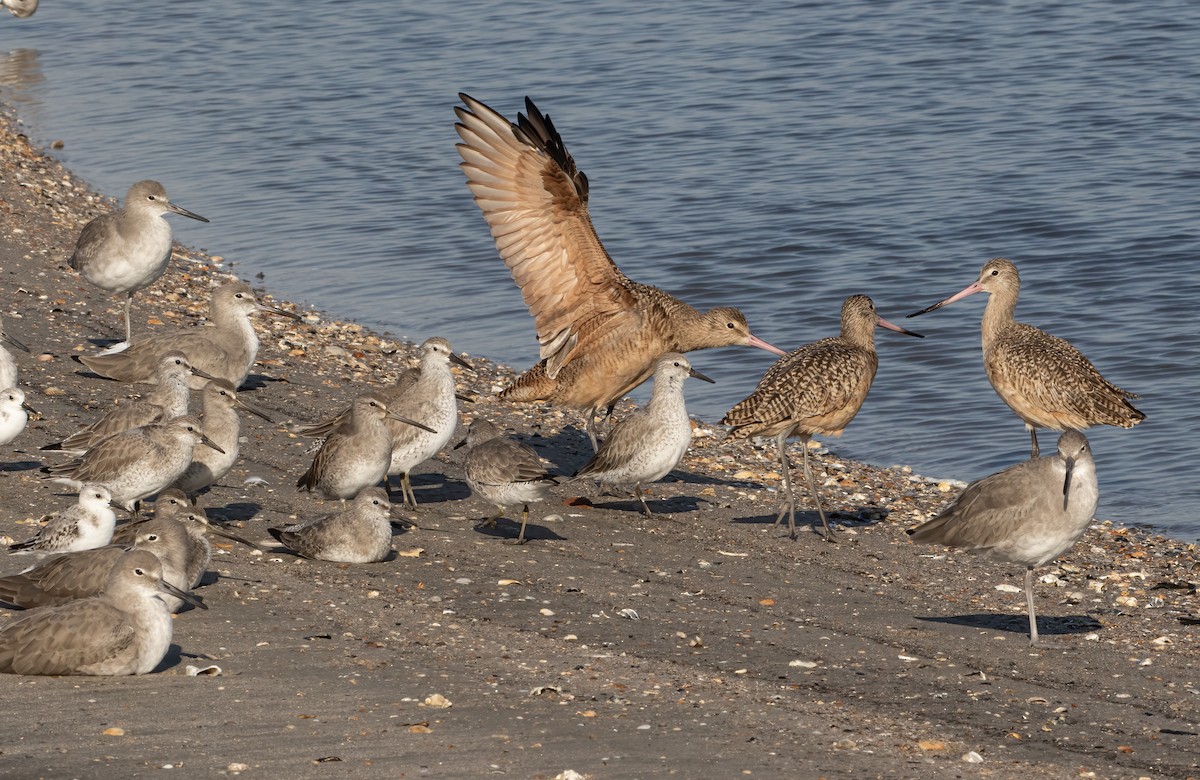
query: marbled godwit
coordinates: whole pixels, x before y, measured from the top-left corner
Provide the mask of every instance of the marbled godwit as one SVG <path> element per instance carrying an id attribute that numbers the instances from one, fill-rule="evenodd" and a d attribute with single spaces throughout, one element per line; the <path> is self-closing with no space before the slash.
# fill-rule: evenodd
<path id="1" fill-rule="evenodd" d="M 169 486 L 182 475 L 192 460 L 194 447 L 201 443 L 216 450 L 220 448 L 204 435 L 199 420 L 190 416 L 180 416 L 161 423 L 133 429 L 101 441 L 88 450 L 80 460 L 44 467 L 42 471 L 52 475 L 49 479 L 78 488 L 89 482 L 104 484 L 111 492 L 113 501 L 136 515 L 135 503 Z"/>
<path id="2" fill-rule="evenodd" d="M 518 537 L 511 543 L 524 544 L 530 503 L 543 501 L 551 487 L 559 483 L 557 479 L 549 474 L 539 455 L 532 447 L 505 437 L 494 423 L 484 420 L 477 420 L 470 425 L 466 438 L 455 447 L 468 447 L 464 460 L 464 475 L 471 492 L 497 507 L 495 514 L 484 519 L 481 526 L 494 527 L 508 505 L 522 505 L 522 520 Z"/>
<path id="3" fill-rule="evenodd" d="M 1015 264 L 1003 257 L 987 261 L 976 281 L 958 293 L 909 316 L 914 317 L 934 310 L 981 291 L 991 294 L 982 320 L 982 340 L 985 369 L 990 382 L 1001 399 L 1023 420 L 1031 438 L 1031 459 L 1040 453 L 1036 433 L 1038 427 L 1059 431 L 1070 429 L 1081 430 L 1100 423 L 1130 429 L 1146 416 L 1127 401 L 1138 396 L 1120 388 L 1105 379 L 1087 358 L 1070 343 L 1035 327 L 1013 320 L 1020 289 L 1019 275 Z"/>
<path id="4" fill-rule="evenodd" d="M 18 368 L 12 354 L 2 346 L 6 343 L 26 353 L 30 351 L 26 345 L 9 334 L 0 320 L 0 388 L 18 387 Z"/>
<path id="5" fill-rule="evenodd" d="M 248 284 L 234 280 L 214 289 L 210 306 L 209 321 L 213 326 L 157 335 L 135 342 L 118 351 L 111 349 L 95 355 L 72 357 L 96 373 L 121 382 L 154 383 L 157 364 L 166 352 L 177 351 L 184 353 L 193 367 L 201 372 L 188 381 L 192 389 L 201 389 L 206 381 L 202 376 L 225 379 L 238 389 L 244 382 L 256 358 L 260 342 L 249 317 L 255 311 L 266 311 L 297 320 L 301 319 L 296 314 L 259 302 Z"/>
<path id="6" fill-rule="evenodd" d="M 608 485 L 633 484 L 644 514 L 652 515 L 642 493 L 642 485 L 662 479 L 681 462 L 692 439 L 692 429 L 684 403 L 683 384 L 686 378 L 694 377 L 710 383 L 715 381 L 694 370 L 683 354 L 668 352 L 660 357 L 656 364 L 651 399 L 644 408 L 636 411 L 616 425 L 591 459 L 573 477 L 586 477 Z"/>
<path id="7" fill-rule="evenodd" d="M 161 357 L 156 369 L 156 383 L 153 391 L 144 398 L 135 401 L 123 403 L 94 422 L 60 442 L 49 444 L 39 448 L 44 451 L 62 451 L 77 454 L 81 454 L 100 441 L 118 433 L 187 414 L 190 397 L 189 376 L 197 370 L 199 376 L 208 376 L 203 372 L 193 368 L 183 352 L 171 351 Z"/>
<path id="8" fill-rule="evenodd" d="M 18 388 L 13 387 L 0 391 L 0 446 L 7 445 L 17 438 L 24 430 L 27 424 L 29 412 L 36 413 L 34 409 L 25 402 L 25 392 Z"/>
<path id="9" fill-rule="evenodd" d="M 455 433 L 458 411 L 455 383 L 450 363 L 454 362 L 469 370 L 473 370 L 467 362 L 455 354 L 448 340 L 441 337 L 432 337 L 421 344 L 421 357 L 418 367 L 404 371 L 393 385 L 374 389 L 371 394 L 382 400 L 396 416 L 385 420 L 392 437 L 391 458 L 387 475 L 400 474 L 403 504 L 416 510 L 416 501 L 409 474 L 412 469 L 437 454 Z M 352 410 L 346 409 L 337 416 L 319 423 L 293 427 L 293 433 L 305 436 L 325 436 L 345 422 Z"/>
<path id="10" fill-rule="evenodd" d="M 125 295 L 125 342 L 131 339 L 130 309 L 134 294 L 157 280 L 167 269 L 171 254 L 172 229 L 162 215 L 173 213 L 204 222 L 208 220 L 169 201 L 164 187 L 155 180 L 143 180 L 131 185 L 121 209 L 97 217 L 84 225 L 68 263 L 90 283 L 110 292 Z"/>
<path id="11" fill-rule="evenodd" d="M 268 528 L 269 533 L 280 543 L 306 558 L 347 563 L 370 563 L 385 560 L 391 552 L 391 504 L 386 490 L 380 487 L 368 487 L 361 491 L 348 506 L 331 514 L 281 528 Z"/>
<path id="12" fill-rule="evenodd" d="M 808 442 L 813 434 L 839 435 L 860 410 L 870 388 L 878 366 L 874 335 L 876 325 L 917 337 L 922 336 L 888 322 L 878 315 L 871 299 L 864 295 L 852 295 L 842 304 L 840 336 L 820 340 L 800 347 L 779 360 L 768 369 L 752 394 L 732 408 L 721 422 L 732 427 L 728 437 L 775 436 L 784 480 L 786 498 L 775 521 L 776 526 L 787 512 L 791 539 L 795 539 L 794 502 L 790 473 L 791 467 L 786 454 L 786 438 L 798 435 L 802 442 L 804 473 L 823 525 L 826 540 L 834 540 L 808 462 Z"/>
<path id="13" fill-rule="evenodd" d="M 236 409 L 242 409 L 272 424 L 271 418 L 263 411 L 243 400 L 234 389 L 231 383 L 223 379 L 214 379 L 207 384 L 202 392 L 202 428 L 205 436 L 220 448 L 216 449 L 203 445 L 198 445 L 194 448 L 192 460 L 182 475 L 174 482 L 174 486 L 190 494 L 195 494 L 213 485 L 227 474 L 237 460 L 240 449 L 240 419 Z"/>
<path id="14" fill-rule="evenodd" d="M 47 523 L 32 538 L 8 546 L 9 553 L 45 555 L 55 553 L 72 552 L 97 548 L 109 544 L 112 540 L 116 517 L 111 506 L 111 494 L 105 486 L 98 484 L 84 484 L 80 490 L 76 504 L 50 517 Z"/>
<path id="15" fill-rule="evenodd" d="M 0 577 L 0 601 L 22 608 L 30 608 L 58 604 L 95 595 L 103 589 L 112 566 L 127 548 L 118 544 L 104 547 L 49 556 L 18 574 Z M 184 571 L 186 556 L 187 534 L 174 520 L 154 518 L 141 525 L 131 547 L 153 553 L 162 563 L 164 579 L 178 589 L 188 588 Z M 183 603 L 180 599 L 164 596 L 168 607 L 172 612 Z"/>
<path id="16" fill-rule="evenodd" d="M 783 356 L 784 352 L 752 335 L 741 311 L 723 306 L 702 313 L 659 289 L 631 281 L 616 266 L 597 237 L 588 212 L 588 179 L 577 167 L 551 121 L 526 98 L 527 115 L 519 114 L 515 125 L 484 104 L 460 92 L 465 107 L 456 107 L 461 167 L 500 252 L 535 321 L 541 361 L 516 380 L 500 397 L 523 402 L 546 401 L 588 411 L 587 430 L 595 450 L 595 416 L 653 375 L 656 359 L 664 353 L 737 345 L 757 347 Z"/>
<path id="17" fill-rule="evenodd" d="M 205 609 L 205 605 L 192 595 L 173 586 L 164 579 L 161 562 L 150 552 L 135 550 L 126 552 L 111 566 L 102 592 L 93 597 L 32 611 L 16 619 L 0 630 L 0 672 L 31 675 L 87 675 L 110 676 L 150 673 L 161 662 L 170 646 L 173 622 L 162 596 L 183 600 Z"/>
<path id="18" fill-rule="evenodd" d="M 1031 645 L 1037 645 L 1038 635 L 1033 596 L 1033 571 L 1072 548 L 1093 518 L 1098 501 L 1098 487 L 1093 458 L 1086 436 L 1075 430 L 1068 430 L 1059 437 L 1056 454 L 1023 462 L 971 484 L 938 516 L 907 532 L 915 541 L 959 547 L 995 560 L 1025 565 L 1025 584 Z"/>

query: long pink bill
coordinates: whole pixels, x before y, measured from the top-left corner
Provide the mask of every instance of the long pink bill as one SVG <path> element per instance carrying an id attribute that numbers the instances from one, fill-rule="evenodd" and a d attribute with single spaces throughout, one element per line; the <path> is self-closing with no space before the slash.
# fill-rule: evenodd
<path id="1" fill-rule="evenodd" d="M 912 318 L 930 312 L 957 301 L 968 296 L 983 290 L 982 285 L 977 281 L 961 291 L 922 310 L 906 315 L 906 318 Z"/>
<path id="2" fill-rule="evenodd" d="M 756 336 L 750 334 L 746 343 L 749 346 L 758 348 L 775 354 L 781 356 L 789 354 L 784 351 L 762 340 Z"/>
<path id="3" fill-rule="evenodd" d="M 881 317 L 878 317 L 878 325 L 891 330 L 919 338 L 924 338 L 924 334 L 917 333 L 906 329 L 888 321 Z"/>

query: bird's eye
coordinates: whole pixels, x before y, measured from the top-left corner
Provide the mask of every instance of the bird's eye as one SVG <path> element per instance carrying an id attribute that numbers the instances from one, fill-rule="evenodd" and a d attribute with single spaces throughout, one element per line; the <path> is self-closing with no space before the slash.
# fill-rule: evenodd
<path id="1" fill-rule="evenodd" d="M 727 323 L 727 328 L 730 329 L 735 329 L 735 325 L 732 321 Z"/>
<path id="2" fill-rule="evenodd" d="M 156 199 L 156 197 L 155 196 L 151 194 L 152 195 L 148 195 L 147 198 L 150 201 L 155 201 Z"/>
<path id="3" fill-rule="evenodd" d="M 145 576 L 145 571 L 141 568 L 140 567 L 133 570 L 136 576 Z"/>
<path id="4" fill-rule="evenodd" d="M 149 534 L 144 538 L 148 541 L 158 541 L 159 537 L 157 534 Z"/>
<path id="5" fill-rule="evenodd" d="M 998 274 L 998 269 L 993 269 L 991 273 L 992 276 L 997 276 Z"/>

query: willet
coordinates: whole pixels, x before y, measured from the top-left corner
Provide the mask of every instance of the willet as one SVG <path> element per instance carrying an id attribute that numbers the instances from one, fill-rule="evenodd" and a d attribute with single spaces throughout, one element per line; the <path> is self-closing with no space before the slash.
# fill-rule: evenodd
<path id="1" fill-rule="evenodd" d="M 328 515 L 282 528 L 268 528 L 269 533 L 280 543 L 306 558 L 347 563 L 370 563 L 384 560 L 391 553 L 391 504 L 386 490 L 380 487 L 369 487 L 363 489 L 348 506 Z"/>
<path id="2" fill-rule="evenodd" d="M 465 440 L 455 447 L 467 447 L 464 462 L 465 479 L 472 492 L 496 507 L 496 512 L 483 520 L 482 526 L 494 527 L 508 506 L 522 505 L 522 519 L 519 533 L 513 544 L 524 544 L 530 504 L 544 500 L 550 488 L 558 484 L 558 480 L 549 474 L 538 453 L 531 447 L 503 436 L 495 424 L 485 420 L 476 420 L 469 428 Z"/>
<path id="3" fill-rule="evenodd" d="M 26 345 L 9 334 L 0 320 L 0 389 L 18 386 L 18 368 L 12 354 L 2 345 L 6 343 L 26 353 L 30 351 Z"/>
<path id="4" fill-rule="evenodd" d="M 111 494 L 104 485 L 88 483 L 82 486 L 76 504 L 50 517 L 33 537 L 9 546 L 9 553 L 31 553 L 40 555 L 87 550 L 111 544 L 116 519 L 111 504 Z"/>
<path id="5" fill-rule="evenodd" d="M 171 254 L 172 231 L 163 214 L 174 213 L 204 222 L 208 220 L 169 201 L 164 187 L 155 180 L 142 180 L 131 186 L 120 209 L 95 218 L 85 225 L 78 238 L 69 264 L 91 284 L 113 293 L 125 295 L 125 343 L 131 339 L 130 309 L 134 293 L 156 281 L 167 269 Z"/>
<path id="6" fill-rule="evenodd" d="M 194 448 L 192 460 L 185 471 L 175 482 L 175 486 L 190 494 L 198 493 L 219 481 L 231 469 L 239 454 L 240 419 L 236 410 L 241 408 L 271 423 L 271 418 L 263 411 L 241 399 L 229 381 L 217 379 L 209 382 L 202 392 L 202 426 L 205 436 L 221 449 L 217 450 L 199 444 Z"/>
<path id="7" fill-rule="evenodd" d="M 907 532 L 915 541 L 958 547 L 991 559 L 1025 565 L 1025 585 L 1031 645 L 1037 645 L 1038 637 L 1033 594 L 1033 572 L 1073 547 L 1093 519 L 1098 500 L 1098 488 L 1093 457 L 1086 437 L 1077 430 L 1068 430 L 1059 437 L 1056 455 L 1031 459 L 972 483 L 938 516 Z"/>
<path id="8" fill-rule="evenodd" d="M 23 609 L 56 604 L 94 595 L 102 590 L 112 566 L 128 547 L 120 545 L 110 545 L 104 547 L 49 556 L 18 574 L 0 577 L 0 601 Z M 161 561 L 164 579 L 176 588 L 187 589 L 186 572 L 187 533 L 175 520 L 154 518 L 141 525 L 132 543 L 133 548 L 151 552 Z M 164 595 L 169 610 L 175 611 L 183 602 L 179 599 Z"/>
<path id="9" fill-rule="evenodd" d="M 184 352 L 193 366 L 209 377 L 225 379 L 237 388 L 243 384 L 257 356 L 259 341 L 249 316 L 256 311 L 268 311 L 299 321 L 299 315 L 258 302 L 249 285 L 239 281 L 224 283 L 213 291 L 209 315 L 210 327 L 156 335 L 137 341 L 118 351 L 110 350 L 90 356 L 72 356 L 96 374 L 124 382 L 154 383 L 157 364 L 163 354 L 172 351 Z M 205 380 L 198 375 L 189 381 L 192 389 L 202 389 Z"/>
<path id="10" fill-rule="evenodd" d="M 326 498 L 346 500 L 354 497 L 366 488 L 378 485 L 385 480 L 391 459 L 392 436 L 384 420 L 389 418 L 420 426 L 416 421 L 405 419 L 390 411 L 387 405 L 377 393 L 367 393 L 355 399 L 348 418 L 327 437 L 317 452 L 309 469 L 297 482 L 297 487 L 311 492 L 318 491 Z"/>
<path id="11" fill-rule="evenodd" d="M 39 0 L 0 0 L 0 4 L 10 12 L 14 16 L 18 18 L 27 18 L 33 15 L 36 11 L 39 4 Z"/>
<path id="12" fill-rule="evenodd" d="M 725 306 L 702 313 L 659 289 L 631 281 L 615 265 L 598 238 L 588 212 L 588 180 L 575 163 L 549 118 L 526 97 L 527 116 L 519 113 L 516 125 L 480 101 L 459 93 L 465 107 L 455 107 L 461 166 L 501 254 L 535 321 L 541 361 L 516 380 L 500 397 L 522 402 L 547 401 L 588 412 L 587 432 L 595 450 L 595 416 L 650 377 L 660 354 L 743 344 L 783 355 L 783 351 L 752 335 L 742 312 Z"/>
<path id="13" fill-rule="evenodd" d="M 134 504 L 170 485 L 183 474 L 192 459 L 193 448 L 200 443 L 215 449 L 221 449 L 203 434 L 201 425 L 195 417 L 181 416 L 161 423 L 146 426 L 115 435 L 96 444 L 79 460 L 42 468 L 52 480 L 78 488 L 85 482 L 105 484 L 112 494 L 113 501 L 135 513 Z"/>
<path id="14" fill-rule="evenodd" d="M 64 440 L 41 447 L 42 451 L 62 451 L 80 455 L 99 442 L 111 436 L 134 428 L 156 423 L 187 414 L 190 394 L 189 377 L 194 371 L 200 376 L 207 376 L 204 372 L 194 369 L 183 352 L 171 351 L 161 357 L 156 368 L 156 381 L 154 390 L 143 399 L 123 403 L 94 422 Z"/>
<path id="15" fill-rule="evenodd" d="M 796 539 L 794 499 L 785 442 L 789 437 L 799 436 L 802 442 L 804 474 L 824 528 L 825 538 L 832 541 L 834 537 L 824 512 L 808 461 L 808 442 L 814 434 L 839 435 L 860 410 L 873 381 L 878 365 L 874 336 L 876 325 L 917 337 L 922 336 L 892 324 L 878 315 L 871 299 L 864 295 L 852 295 L 842 304 L 840 335 L 807 344 L 786 355 L 769 368 L 751 395 L 734 406 L 721 422 L 731 427 L 728 437 L 775 436 L 787 496 L 774 523 L 778 524 L 787 513 L 790 537 Z"/>
<path id="16" fill-rule="evenodd" d="M 161 563 L 154 555 L 144 551 L 127 551 L 111 566 L 103 590 L 93 597 L 31 611 L 17 618 L 0 630 L 0 672 L 31 675 L 101 675 L 112 676 L 148 673 L 158 666 L 168 651 L 172 635 L 173 621 L 163 597 L 185 600 L 203 609 L 208 608 L 198 599 L 164 580 Z"/>
<path id="17" fill-rule="evenodd" d="M 371 391 L 400 417 L 384 420 L 392 436 L 391 458 L 387 474 L 400 474 L 403 504 L 416 509 L 416 501 L 409 475 L 410 470 L 437 454 L 453 436 L 457 423 L 457 403 L 455 382 L 450 363 L 456 363 L 473 371 L 467 362 L 455 354 L 448 340 L 434 336 L 422 343 L 419 367 L 405 371 L 394 384 Z M 304 436 L 325 435 L 344 422 L 350 413 L 348 408 L 335 418 L 315 425 L 298 427 L 293 432 Z M 423 426 L 413 426 L 410 421 L 420 422 Z"/>
<path id="18" fill-rule="evenodd" d="M 0 446 L 7 445 L 17 438 L 25 429 L 28 419 L 28 414 L 36 411 L 25 402 L 25 393 L 21 389 L 13 387 L 0 391 Z"/>
<path id="19" fill-rule="evenodd" d="M 981 291 L 991 294 L 982 319 L 982 339 L 984 362 L 988 379 L 999 396 L 1025 424 L 1031 438 L 1031 459 L 1040 455 L 1036 432 L 1040 428 L 1062 431 L 1068 429 L 1081 430 L 1100 423 L 1129 429 L 1146 417 L 1128 401 L 1139 397 L 1107 381 L 1086 357 L 1070 343 L 1027 324 L 1016 322 L 1013 317 L 1020 290 L 1019 274 L 1014 263 L 1004 258 L 995 258 L 985 264 L 977 280 L 958 293 L 909 316 L 914 317 L 934 310 Z"/>
<path id="20" fill-rule="evenodd" d="M 642 492 L 642 484 L 656 481 L 664 477 L 681 462 L 692 439 L 692 428 L 684 404 L 683 383 L 690 376 L 712 383 L 712 379 L 694 370 L 683 354 L 667 353 L 660 357 L 656 366 L 653 390 L 648 404 L 617 424 L 592 458 L 575 474 L 575 478 L 587 477 L 608 485 L 634 484 L 644 514 L 652 515 Z"/>
<path id="21" fill-rule="evenodd" d="M 184 492 L 176 488 L 168 488 L 160 493 L 155 502 L 153 520 L 169 520 L 178 523 L 186 533 L 187 539 L 183 566 L 186 581 L 192 589 L 201 583 L 212 557 L 212 545 L 208 538 L 210 533 L 256 549 L 262 547 L 211 522 L 203 509 L 192 504 Z M 131 545 L 151 520 L 143 520 L 121 526 L 113 536 L 113 544 Z"/>

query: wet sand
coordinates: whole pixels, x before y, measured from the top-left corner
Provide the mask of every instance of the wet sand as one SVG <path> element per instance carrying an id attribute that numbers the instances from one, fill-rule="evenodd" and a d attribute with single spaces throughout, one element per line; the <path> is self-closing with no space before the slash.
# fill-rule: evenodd
<path id="1" fill-rule="evenodd" d="M 1098 520 L 1072 552 L 1041 572 L 1036 599 L 1046 648 L 1029 649 L 1021 571 L 954 552 L 910 545 L 903 531 L 933 514 L 956 494 L 956 484 L 839 459 L 833 439 L 815 461 L 825 500 L 841 530 L 841 543 L 828 545 L 810 527 L 819 521 L 798 484 L 804 528 L 795 542 L 773 524 L 781 482 L 773 447 L 723 441 L 720 427 L 699 422 L 695 444 L 679 469 L 649 490 L 654 518 L 640 516 L 634 497 L 602 494 L 586 484 L 559 487 L 531 516 L 528 545 L 508 546 L 517 524 L 476 528 L 488 507 L 467 495 L 458 453 L 448 450 L 416 471 L 419 529 L 397 533 L 393 560 L 365 567 L 331 564 L 221 543 L 202 594 L 210 609 L 177 616 L 172 650 L 156 673 L 132 679 L 0 677 L 6 704 L 0 774 L 17 777 L 145 777 L 173 768 L 187 777 L 573 777 L 611 778 L 692 777 L 1200 777 L 1200 682 L 1195 671 L 1196 547 Z M 82 223 L 114 205 L 18 137 L 12 118 L 0 118 L 0 296 L 7 329 L 34 351 L 16 355 L 30 403 L 43 414 L 0 457 L 0 534 L 24 539 L 42 515 L 72 503 L 74 496 L 40 480 L 41 445 L 63 438 L 119 399 L 145 390 L 95 378 L 69 358 L 121 333 L 121 302 L 90 287 L 65 264 Z M 200 503 L 241 535 L 270 544 L 267 528 L 328 511 L 327 505 L 294 489 L 316 442 L 287 434 L 286 423 L 324 419 L 370 384 L 387 382 L 416 361 L 412 344 L 310 311 L 301 324 L 264 314 L 257 317 L 262 349 L 245 397 L 277 419 L 275 426 L 244 415 L 241 461 Z M 479 399 L 462 407 L 459 436 L 476 416 L 497 420 L 570 475 L 590 450 L 575 414 L 501 403 L 492 396 L 515 373 L 454 345 L 478 370 L 456 372 L 460 390 Z M 199 325 L 213 284 L 229 277 L 229 263 L 180 246 L 169 274 L 134 300 L 134 335 Z M 217 675 L 189 676 L 186 668 L 214 666 Z M 209 246 L 220 254 L 220 225 L 213 224 Z M 20 570 L 28 561 L 11 558 L 0 574 Z"/>

